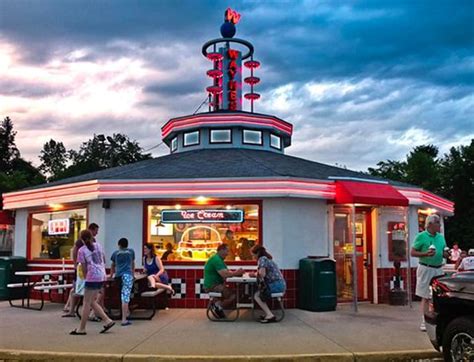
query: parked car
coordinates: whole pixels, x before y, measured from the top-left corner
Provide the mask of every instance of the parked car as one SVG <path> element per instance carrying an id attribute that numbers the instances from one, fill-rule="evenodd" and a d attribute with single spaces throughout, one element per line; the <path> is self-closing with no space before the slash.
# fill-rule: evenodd
<path id="1" fill-rule="evenodd" d="M 432 299 L 430 300 L 429 309 L 425 316 L 425 322 L 428 335 L 434 347 L 438 350 L 442 349 L 445 361 L 474 361 L 474 271 L 466 271 L 453 274 L 449 276 L 445 276 L 434 278 L 431 283 Z"/>

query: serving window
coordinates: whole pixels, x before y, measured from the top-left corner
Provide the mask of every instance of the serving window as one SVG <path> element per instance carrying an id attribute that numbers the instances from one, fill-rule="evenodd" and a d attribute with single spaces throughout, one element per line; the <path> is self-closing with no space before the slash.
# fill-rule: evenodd
<path id="1" fill-rule="evenodd" d="M 87 228 L 87 209 L 85 208 L 67 210 L 36 213 L 30 214 L 30 259 L 70 259 L 70 251 L 79 236 L 80 231 Z"/>
<path id="2" fill-rule="evenodd" d="M 183 261 L 205 261 L 216 252 L 218 245 L 225 243 L 229 245 L 230 252 L 226 260 L 253 260 L 250 251 L 251 247 L 260 242 L 260 204 L 228 204 L 198 205 L 166 205 L 158 204 L 147 204 L 146 209 L 147 231 L 146 242 L 154 244 L 158 255 L 164 260 Z"/>

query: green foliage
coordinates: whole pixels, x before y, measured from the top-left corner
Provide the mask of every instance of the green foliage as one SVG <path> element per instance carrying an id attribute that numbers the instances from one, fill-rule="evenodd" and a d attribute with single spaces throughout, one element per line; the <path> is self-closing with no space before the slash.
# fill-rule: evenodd
<path id="1" fill-rule="evenodd" d="M 65 148 L 62 142 L 57 142 L 52 139 L 44 144 L 39 157 L 41 161 L 41 166 L 40 164 L 39 170 L 48 175 L 48 181 L 53 181 L 59 179 L 65 171 L 69 158 Z"/>
<path id="2" fill-rule="evenodd" d="M 96 135 L 91 139 L 83 143 L 78 151 L 70 150 L 69 154 L 72 164 L 64 172 L 61 177 L 69 177 L 113 167 L 121 166 L 143 160 L 150 159 L 152 155 L 142 153 L 142 149 L 136 141 L 131 141 L 126 135 L 120 134 L 113 134 L 113 136 Z"/>
<path id="3" fill-rule="evenodd" d="M 369 168 L 368 172 L 372 175 L 415 185 L 449 199 L 455 203 L 455 215 L 447 219 L 445 223 L 446 235 L 449 245 L 457 241 L 462 249 L 474 248 L 474 139 L 469 146 L 452 147 L 449 152 L 439 159 L 439 150 L 434 145 L 424 145 L 415 147 L 407 156 L 406 161 L 382 161 L 377 164 L 378 168 Z"/>
<path id="4" fill-rule="evenodd" d="M 7 172 L 12 171 L 12 164 L 13 160 L 20 157 L 20 153 L 15 144 L 15 139 L 16 133 L 13 129 L 13 123 L 9 117 L 6 117 L 0 125 L 0 172 Z"/>

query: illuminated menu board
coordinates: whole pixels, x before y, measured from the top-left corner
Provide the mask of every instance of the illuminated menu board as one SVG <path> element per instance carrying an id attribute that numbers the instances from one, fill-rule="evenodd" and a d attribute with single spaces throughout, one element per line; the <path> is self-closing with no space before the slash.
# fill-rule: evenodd
<path id="1" fill-rule="evenodd" d="M 69 219 L 57 219 L 53 220 L 49 220 L 48 223 L 48 234 L 51 235 L 56 235 L 69 234 L 70 228 L 70 224 Z"/>

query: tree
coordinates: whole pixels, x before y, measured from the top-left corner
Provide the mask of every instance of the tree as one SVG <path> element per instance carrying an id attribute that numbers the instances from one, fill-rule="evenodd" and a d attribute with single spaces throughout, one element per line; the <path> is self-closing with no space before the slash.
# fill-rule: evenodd
<path id="1" fill-rule="evenodd" d="M 120 134 L 113 134 L 113 136 L 95 135 L 89 140 L 81 145 L 79 151 L 70 150 L 69 155 L 72 163 L 63 174 L 64 177 L 70 177 L 107 168 L 120 166 L 151 158 L 151 154 L 144 154 L 142 149 L 136 141 L 131 141 L 126 135 Z"/>
<path id="2" fill-rule="evenodd" d="M 425 189 L 434 192 L 440 191 L 440 169 L 439 162 L 436 158 L 438 155 L 438 148 L 432 145 L 422 145 L 414 148 L 407 157 L 406 168 L 406 177 L 405 182 L 420 186 Z"/>
<path id="3" fill-rule="evenodd" d="M 474 155 L 474 138 L 468 146 L 453 147 L 440 161 L 441 174 L 442 195 L 455 202 L 455 216 L 446 220 L 446 235 L 448 240 L 457 241 L 462 249 L 474 248 Z"/>
<path id="4" fill-rule="evenodd" d="M 448 243 L 458 242 L 461 248 L 465 250 L 474 247 L 474 138 L 469 145 L 450 149 L 449 153 L 440 158 L 438 156 L 438 148 L 432 145 L 424 145 L 415 147 L 407 156 L 406 161 L 394 161 L 388 160 L 377 163 L 378 168 L 368 168 L 370 174 L 415 185 L 438 194 L 454 202 L 455 206 L 454 216 L 447 219 L 445 223 L 445 232 Z"/>
<path id="5" fill-rule="evenodd" d="M 378 168 L 368 168 L 368 171 L 371 175 L 386 178 L 391 180 L 404 182 L 407 176 L 406 171 L 407 164 L 404 162 L 389 160 L 385 161 L 381 161 L 377 163 Z"/>
<path id="6" fill-rule="evenodd" d="M 66 169 L 69 156 L 62 142 L 57 142 L 52 139 L 44 144 L 39 157 L 42 163 L 39 168 L 39 170 L 45 173 L 48 177 L 48 181 L 53 181 L 58 179 L 62 177 L 62 175 Z"/>
<path id="7" fill-rule="evenodd" d="M 2 198 L 3 193 L 12 191 L 40 184 L 46 181 L 43 175 L 30 163 L 21 158 L 20 152 L 16 146 L 15 141 L 16 131 L 13 130 L 13 123 L 9 117 L 6 117 L 0 126 L 0 206 L 3 207 Z"/>
<path id="8" fill-rule="evenodd" d="M 7 116 L 0 125 L 0 172 L 8 172 L 12 170 L 12 161 L 15 159 L 20 157 L 20 153 L 15 144 L 15 139 L 16 133 L 13 129 L 13 123 L 9 117 Z"/>

